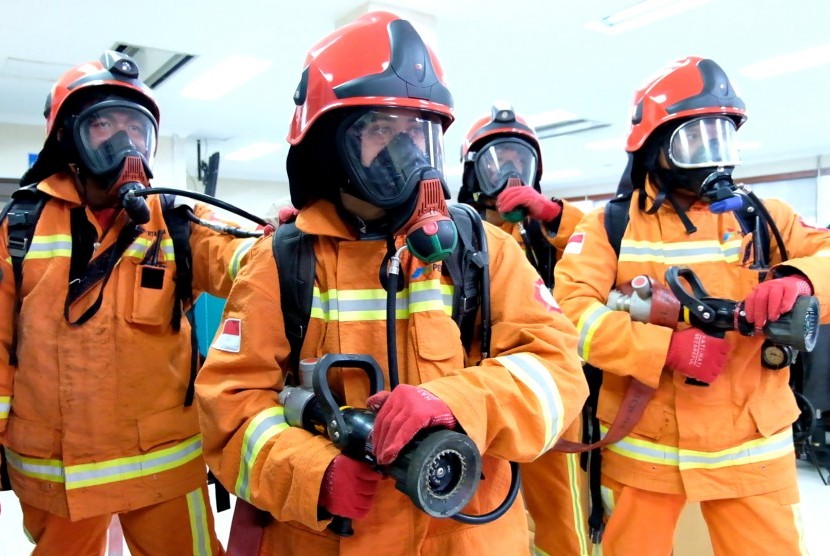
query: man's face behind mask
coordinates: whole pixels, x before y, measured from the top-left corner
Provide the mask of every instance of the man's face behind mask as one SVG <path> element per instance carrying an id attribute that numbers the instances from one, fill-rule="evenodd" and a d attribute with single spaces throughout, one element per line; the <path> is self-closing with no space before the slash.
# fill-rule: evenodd
<path id="1" fill-rule="evenodd" d="M 374 109 L 363 114 L 340 134 L 339 146 L 356 195 L 374 205 L 385 208 L 393 208 L 409 200 L 423 172 L 431 168 L 441 173 L 443 162 L 443 134 L 440 121 L 437 117 L 412 109 Z"/>
<path id="2" fill-rule="evenodd" d="M 92 174 L 100 176 L 108 174 L 118 169 L 127 156 L 141 156 L 148 168 L 152 167 L 157 137 L 157 124 L 147 110 L 137 104 L 126 101 L 106 101 L 84 110 L 78 117 L 73 130 L 78 151 L 85 165 Z"/>
<path id="3" fill-rule="evenodd" d="M 709 116 L 694 119 L 681 124 L 670 136 L 668 148 L 668 156 L 674 166 L 685 169 L 737 166 L 740 162 L 740 157 L 737 145 L 735 124 L 731 118 L 720 116 Z"/>

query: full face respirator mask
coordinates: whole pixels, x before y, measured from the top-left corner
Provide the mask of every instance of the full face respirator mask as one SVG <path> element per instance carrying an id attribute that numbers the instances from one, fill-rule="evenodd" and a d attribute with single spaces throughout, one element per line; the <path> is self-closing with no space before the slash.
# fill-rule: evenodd
<path id="1" fill-rule="evenodd" d="M 149 208 L 143 198 L 134 196 L 134 191 L 148 187 L 152 177 L 151 166 L 156 148 L 157 134 L 157 122 L 150 112 L 138 104 L 124 100 L 108 100 L 89 107 L 72 119 L 71 127 L 74 141 L 84 171 L 95 177 L 108 193 L 117 198 L 134 223 L 143 224 L 150 220 Z"/>
<path id="2" fill-rule="evenodd" d="M 338 149 L 342 155 L 349 179 L 349 193 L 377 207 L 384 209 L 392 236 L 405 236 L 407 246 L 413 255 L 424 262 L 433 263 L 447 258 L 457 244 L 457 231 L 449 213 L 446 203 L 449 193 L 440 173 L 443 163 L 441 123 L 437 117 L 411 109 L 375 109 L 362 113 L 359 117 L 346 121 L 339 136 L 341 143 Z"/>
<path id="3" fill-rule="evenodd" d="M 736 139 L 736 128 L 733 120 L 723 116 L 705 116 L 684 122 L 673 131 L 668 139 L 664 152 L 668 168 L 658 167 L 653 170 L 660 181 L 671 188 L 684 190 L 690 192 L 709 205 L 710 211 L 714 213 L 722 213 L 738 209 L 742 204 L 742 200 L 736 192 L 736 187 L 732 179 L 732 171 L 740 162 Z"/>

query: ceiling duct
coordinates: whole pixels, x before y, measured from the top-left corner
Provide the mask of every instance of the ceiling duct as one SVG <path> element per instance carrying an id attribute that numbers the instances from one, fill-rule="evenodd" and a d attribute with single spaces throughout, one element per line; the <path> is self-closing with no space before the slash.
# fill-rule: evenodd
<path id="1" fill-rule="evenodd" d="M 132 45 L 124 43 L 117 43 L 113 45 L 112 50 L 123 53 L 133 58 L 139 67 L 141 78 L 149 87 L 154 88 L 161 84 L 172 75 L 181 69 L 191 60 L 195 57 L 194 55 L 141 46 Z"/>

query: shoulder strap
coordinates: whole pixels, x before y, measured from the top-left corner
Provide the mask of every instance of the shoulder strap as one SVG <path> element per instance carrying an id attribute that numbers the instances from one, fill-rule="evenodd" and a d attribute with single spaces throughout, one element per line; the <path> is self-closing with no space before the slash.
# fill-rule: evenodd
<path id="1" fill-rule="evenodd" d="M 12 338 L 9 353 L 9 365 L 17 365 L 18 320 L 22 302 L 20 295 L 23 261 L 29 249 L 36 225 L 48 196 L 37 189 L 35 183 L 20 188 L 12 193 L 12 198 L 0 214 L 0 223 L 6 219 L 8 232 L 7 248 L 11 261 L 14 276 L 15 290 L 15 303 L 12 324 Z"/>
<path id="2" fill-rule="evenodd" d="M 192 301 L 193 292 L 192 288 L 193 272 L 193 266 L 190 242 L 191 228 L 191 222 L 188 214 L 191 209 L 186 205 L 174 206 L 174 195 L 162 194 L 161 199 L 163 217 L 173 243 L 176 266 L 176 296 L 179 303 L 175 304 L 171 322 L 174 330 L 179 330 L 181 319 L 182 304 L 186 305 Z"/>
<path id="3" fill-rule="evenodd" d="M 469 351 L 473 338 L 478 310 L 482 307 L 482 354 L 489 352 L 489 273 L 489 265 L 487 248 L 483 225 L 480 215 L 471 207 L 465 204 L 457 204 L 447 207 L 458 231 L 459 242 L 452 254 L 444 263 L 454 283 L 453 308 L 453 317 L 461 331 L 461 337 L 465 350 Z"/>
<path id="4" fill-rule="evenodd" d="M 174 331 L 180 331 L 182 311 L 191 327 L 191 355 L 190 376 L 185 396 L 184 407 L 192 405 L 195 393 L 195 379 L 202 362 L 198 347 L 197 324 L 192 303 L 193 299 L 193 265 L 190 241 L 191 231 L 191 223 L 188 213 L 191 209 L 187 205 L 175 206 L 175 196 L 170 194 L 161 194 L 162 214 L 173 244 L 176 269 L 175 291 L 176 297 L 171 316 L 171 326 Z"/>
<path id="5" fill-rule="evenodd" d="M 759 234 L 755 240 L 756 249 L 760 251 L 756 253 L 756 257 L 755 266 L 762 268 L 768 268 L 770 259 L 770 232 L 768 227 L 757 213 L 757 211 L 750 211 L 750 206 L 745 201 L 739 210 L 733 211 L 744 233 L 755 233 Z"/>
<path id="6" fill-rule="evenodd" d="M 273 236 L 272 247 L 279 278 L 281 303 L 286 335 L 291 348 L 290 361 L 293 372 L 298 372 L 300 354 L 312 307 L 316 260 L 313 248 L 313 236 L 300 231 L 293 221 L 279 226 Z"/>
<path id="7" fill-rule="evenodd" d="M 555 263 L 555 249 L 545 237 L 546 233 L 543 229 L 544 225 L 535 219 L 529 219 L 523 223 L 519 223 L 520 234 L 524 245 L 527 258 L 542 279 L 548 289 L 552 289 L 554 284 L 553 270 Z"/>
<path id="8" fill-rule="evenodd" d="M 629 211 L 632 195 L 632 191 L 620 194 L 606 204 L 605 211 L 604 224 L 608 239 L 618 258 L 619 257 L 622 239 L 629 221 Z"/>

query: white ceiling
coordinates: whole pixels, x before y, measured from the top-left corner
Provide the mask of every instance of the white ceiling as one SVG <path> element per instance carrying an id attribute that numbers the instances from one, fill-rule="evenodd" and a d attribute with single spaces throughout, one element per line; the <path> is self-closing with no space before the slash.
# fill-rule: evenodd
<path id="1" fill-rule="evenodd" d="M 746 78 L 739 72 L 745 66 L 778 55 L 830 43 L 830 3 L 826 0 L 715 0 L 676 16 L 612 37 L 586 29 L 585 24 L 633 4 L 637 0 L 426 0 L 422 1 L 390 0 L 386 4 L 435 14 L 435 42 L 455 104 L 456 121 L 446 135 L 448 179 L 455 188 L 460 180 L 456 155 L 466 129 L 498 99 L 510 100 L 518 112 L 529 116 L 557 108 L 612 125 L 601 129 L 542 141 L 546 189 L 604 186 L 615 184 L 626 161 L 623 145 L 632 94 L 646 79 L 670 61 L 690 54 L 712 58 L 725 69 L 747 105 L 750 119 L 738 134 L 744 143 L 761 145 L 743 152 L 746 164 L 830 153 L 829 65 L 764 80 Z M 103 50 L 119 42 L 189 53 L 198 56 L 155 90 L 162 110 L 161 134 L 187 137 L 194 145 L 189 155 L 196 159 L 195 140 L 202 139 L 204 157 L 217 149 L 224 155 L 250 143 L 284 141 L 293 110 L 292 98 L 308 47 L 334 28 L 337 20 L 366 3 L 353 1 L 232 0 L 112 2 L 85 0 L 3 0 L 0 15 L 0 122 L 43 125 L 42 105 L 51 84 L 68 66 L 98 58 Z M 272 60 L 271 68 L 239 89 L 215 101 L 188 100 L 179 95 L 188 82 L 228 55 L 251 55 Z M 246 162 L 221 161 L 220 176 L 284 182 L 285 146 L 276 153 Z M 618 141 L 615 149 L 589 150 L 585 144 L 605 140 Z"/>

